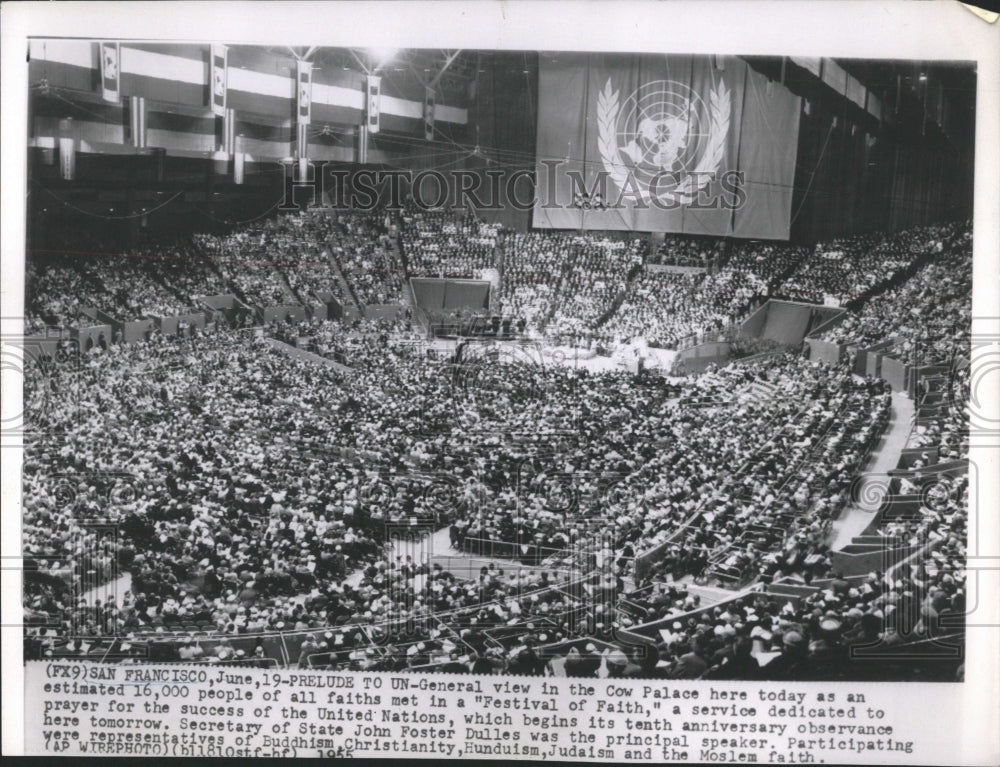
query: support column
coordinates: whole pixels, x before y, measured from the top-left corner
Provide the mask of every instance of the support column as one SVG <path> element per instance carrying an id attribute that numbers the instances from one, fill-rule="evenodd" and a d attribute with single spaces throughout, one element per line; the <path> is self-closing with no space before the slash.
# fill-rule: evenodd
<path id="1" fill-rule="evenodd" d="M 356 162 L 362 165 L 367 164 L 368 160 L 368 138 L 369 138 L 367 125 L 363 124 L 358 127 L 358 138 Z"/>
<path id="2" fill-rule="evenodd" d="M 233 171 L 233 180 L 234 184 L 240 185 L 244 183 L 244 170 L 245 156 L 243 150 L 243 136 L 241 135 L 236 137 L 234 143 L 235 145 Z"/>
<path id="3" fill-rule="evenodd" d="M 236 117 L 234 109 L 226 108 L 223 118 L 223 150 L 227 155 L 232 156 L 236 150 L 235 148 L 236 130 Z"/>
<path id="4" fill-rule="evenodd" d="M 131 144 L 135 149 L 143 149 L 147 147 L 146 106 L 146 98 L 139 96 L 129 96 L 129 103 Z"/>
<path id="5" fill-rule="evenodd" d="M 308 124 L 298 123 L 297 128 L 296 151 L 299 163 L 299 178 L 303 181 L 307 180 L 308 174 Z"/>

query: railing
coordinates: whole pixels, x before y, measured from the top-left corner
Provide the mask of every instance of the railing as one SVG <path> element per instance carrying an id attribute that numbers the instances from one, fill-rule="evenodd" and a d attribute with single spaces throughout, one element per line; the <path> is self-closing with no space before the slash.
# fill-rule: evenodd
<path id="1" fill-rule="evenodd" d="M 224 639 L 234 651 L 242 649 L 248 657 L 259 643 L 266 647 L 268 657 L 281 657 L 284 666 L 289 664 L 291 658 L 299 656 L 298 652 L 307 635 L 313 634 L 334 642 L 337 635 L 344 637 L 362 632 L 373 641 L 377 634 L 386 635 L 402 626 L 408 626 L 412 619 L 392 617 L 376 621 L 346 622 L 338 625 L 289 630 L 272 630 L 241 634 L 229 634 L 213 628 L 194 630 L 179 627 L 171 630 L 156 630 L 151 628 L 133 631 L 125 636 L 100 636 L 86 638 L 96 643 L 127 642 L 136 652 L 129 653 L 129 657 L 149 657 L 156 654 L 155 647 L 161 650 L 176 649 L 180 642 L 195 639 L 207 653 L 214 650 Z M 574 589 L 598 576 L 595 571 L 575 579 L 571 577 L 517 594 L 518 598 L 528 600 L 556 592 L 565 597 Z M 454 631 L 444 620 L 461 619 L 462 615 L 474 615 L 485 607 L 504 604 L 509 597 L 505 596 L 437 613 L 431 616 L 441 630 Z M 68 636 L 50 638 L 57 640 L 57 646 L 67 646 L 71 640 Z M 78 657 L 78 653 L 70 652 L 64 657 Z M 413 642 L 426 641 L 426 637 L 417 637 Z M 414 618 L 413 623 L 423 620 Z"/>

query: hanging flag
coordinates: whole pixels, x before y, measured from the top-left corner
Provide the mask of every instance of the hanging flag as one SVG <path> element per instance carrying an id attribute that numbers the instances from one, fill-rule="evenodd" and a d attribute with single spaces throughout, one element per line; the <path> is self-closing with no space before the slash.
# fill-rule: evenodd
<path id="1" fill-rule="evenodd" d="M 538 194 L 534 203 L 534 228 L 657 231 L 787 240 L 801 108 L 799 97 L 777 82 L 769 80 L 737 58 L 681 55 L 654 56 L 634 55 L 610 57 L 587 54 L 560 54 L 558 61 L 543 61 L 539 71 L 537 150 Z M 590 202 L 590 207 L 572 205 L 576 199 Z M 567 163 L 553 162 L 567 155 L 573 158 Z"/>
<path id="2" fill-rule="evenodd" d="M 75 143 L 72 117 L 59 120 L 59 139 L 58 139 L 61 174 L 61 179 L 69 181 L 74 180 L 75 176 Z"/>
<path id="3" fill-rule="evenodd" d="M 242 142 L 238 142 L 237 149 L 234 155 L 233 178 L 234 184 L 240 185 L 244 183 L 245 167 L 245 157 L 242 148 Z"/>
<path id="4" fill-rule="evenodd" d="M 224 116 L 227 106 L 228 46 L 213 43 L 211 47 L 211 65 L 212 97 L 211 102 L 212 112 L 218 116 Z"/>
<path id="5" fill-rule="evenodd" d="M 376 75 L 368 75 L 367 80 L 367 125 L 369 133 L 377 133 L 379 130 L 380 100 L 380 83 L 381 77 Z"/>
<path id="6" fill-rule="evenodd" d="M 101 70 L 103 99 L 110 102 L 118 103 L 120 95 L 120 44 L 116 42 L 105 42 L 100 42 L 101 54 Z"/>
<path id="7" fill-rule="evenodd" d="M 425 91 L 424 116 L 424 134 L 425 140 L 430 141 L 434 140 L 435 112 L 436 97 L 433 88 L 427 87 Z"/>
<path id="8" fill-rule="evenodd" d="M 75 143 L 73 137 L 61 137 L 59 140 L 59 150 L 61 174 L 61 179 L 69 181 L 74 180 L 75 176 Z"/>
<path id="9" fill-rule="evenodd" d="M 303 126 L 311 123 L 311 70 L 312 66 L 310 62 L 299 60 L 297 62 L 297 87 L 298 123 Z"/>

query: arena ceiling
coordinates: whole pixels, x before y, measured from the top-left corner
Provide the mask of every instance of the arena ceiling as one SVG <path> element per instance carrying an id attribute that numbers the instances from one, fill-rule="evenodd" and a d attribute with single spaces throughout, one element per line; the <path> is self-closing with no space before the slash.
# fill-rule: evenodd
<path id="1" fill-rule="evenodd" d="M 351 73 L 352 78 L 363 72 L 379 73 L 397 93 L 422 94 L 426 86 L 434 86 L 440 102 L 469 107 L 469 125 L 473 124 L 478 82 L 483 76 L 497 88 L 535 89 L 540 60 L 561 55 L 528 51 L 489 51 L 466 49 L 417 49 L 381 50 L 319 46 L 234 46 L 242 62 L 260 61 L 274 73 L 293 77 L 296 58 L 310 61 L 315 69 Z M 969 151 L 974 142 L 976 74 L 973 67 L 954 62 L 836 59 L 837 65 L 895 112 L 897 129 L 928 135 Z M 192 202 L 230 197 L 234 206 L 256 192 L 246 186 L 234 187 L 223 178 L 214 179 L 212 188 L 205 188 L 204 159 L 170 156 L 166 162 L 123 145 L 108 153 L 81 156 L 78 180 L 60 185 L 60 195 L 83 207 L 103 210 L 126 202 L 122 183 L 134 183 L 134 196 L 155 201 L 157 196 L 185 188 Z M 876 129 L 878 120 L 834 89 L 819 76 L 786 57 L 744 57 L 752 67 L 808 99 L 816 98 L 840 104 L 860 123 Z M 29 83 L 36 97 L 33 110 L 44 107 L 55 116 L 66 116 L 73 107 L 82 112 L 81 118 L 102 107 L 100 93 L 49 89 L 45 83 Z M 950 101 L 952 119 L 947 134 L 927 116 L 930 102 L 944 91 Z M 351 126 L 316 126 L 317 140 L 327 139 L 349 147 L 354 139 Z M 254 116 L 260 130 L 289 131 L 288 118 Z M 48 166 L 35 166 L 35 179 L 44 182 L 59 170 L 50 161 Z M 454 140 L 463 144 L 479 144 L 469 128 L 464 136 L 456 132 Z M 161 108 L 182 118 L 193 109 L 177 105 Z M 537 100 L 537 91 L 527 101 Z M 391 130 L 382 139 L 391 140 Z"/>

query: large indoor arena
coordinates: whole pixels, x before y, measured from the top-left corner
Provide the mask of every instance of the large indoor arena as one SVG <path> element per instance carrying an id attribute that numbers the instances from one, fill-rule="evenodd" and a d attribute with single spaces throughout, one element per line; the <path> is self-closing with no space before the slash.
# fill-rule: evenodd
<path id="1" fill-rule="evenodd" d="M 158 43 L 57 38 L 30 40 L 22 501 L 24 658 L 265 668 L 648 679 L 958 681 L 964 673 L 976 66 L 959 62 L 719 55 Z"/>

